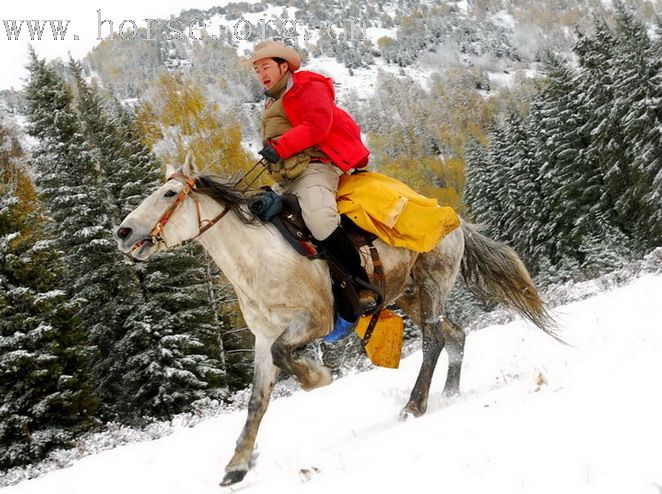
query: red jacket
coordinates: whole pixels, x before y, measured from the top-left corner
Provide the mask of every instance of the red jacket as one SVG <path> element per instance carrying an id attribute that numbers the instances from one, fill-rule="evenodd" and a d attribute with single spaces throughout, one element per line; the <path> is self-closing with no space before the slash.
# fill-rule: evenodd
<path id="1" fill-rule="evenodd" d="M 310 71 L 299 71 L 292 74 L 294 84 L 284 95 L 282 100 L 283 108 L 292 128 L 271 142 L 281 158 L 287 158 L 311 146 L 315 145 L 329 157 L 331 161 L 344 171 L 364 167 L 368 162 L 369 150 L 362 144 L 359 127 L 349 114 L 334 104 L 335 94 L 332 79 Z"/>

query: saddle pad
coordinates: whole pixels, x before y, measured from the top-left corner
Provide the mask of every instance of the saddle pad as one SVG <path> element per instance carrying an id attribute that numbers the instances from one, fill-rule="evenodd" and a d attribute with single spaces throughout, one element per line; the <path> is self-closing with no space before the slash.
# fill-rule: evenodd
<path id="1" fill-rule="evenodd" d="M 337 199 L 338 212 L 344 214 L 361 228 L 376 235 L 384 242 L 392 246 L 406 248 L 419 252 L 426 252 L 431 250 L 449 233 L 460 225 L 459 217 L 452 207 L 439 205 L 436 199 L 423 196 L 396 179 L 376 172 L 361 172 L 350 175 L 344 175 L 340 177 Z"/>

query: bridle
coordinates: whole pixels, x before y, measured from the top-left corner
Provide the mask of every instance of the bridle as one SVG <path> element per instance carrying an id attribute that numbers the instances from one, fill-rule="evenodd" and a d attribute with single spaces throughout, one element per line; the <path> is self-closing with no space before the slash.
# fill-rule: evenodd
<path id="1" fill-rule="evenodd" d="M 163 229 L 179 206 L 190 196 L 195 201 L 199 231 L 197 235 L 180 243 L 180 246 L 186 245 L 197 239 L 225 216 L 231 209 L 226 205 L 221 213 L 210 220 L 203 220 L 201 214 L 199 200 L 192 194 L 195 190 L 196 180 L 181 173 L 177 172 L 168 177 L 168 181 L 175 179 L 182 179 L 184 183 L 184 188 L 180 191 L 175 200 L 166 210 L 152 229 L 150 233 L 151 240 L 155 245 L 161 243 L 168 247 L 162 236 Z"/>
<path id="2" fill-rule="evenodd" d="M 166 210 L 152 229 L 150 233 L 150 239 L 154 245 L 163 244 L 167 249 L 169 247 L 161 235 L 165 226 L 179 206 L 190 196 L 195 201 L 198 221 L 198 225 L 199 231 L 197 235 L 190 239 L 184 241 L 179 244 L 181 246 L 187 245 L 198 238 L 217 223 L 230 211 L 230 207 L 226 205 L 221 213 L 211 220 L 203 220 L 201 216 L 200 205 L 193 193 L 197 183 L 196 179 L 191 178 L 180 172 L 175 172 L 170 176 L 166 182 L 175 179 L 181 179 L 184 183 L 184 187 L 177 196 L 175 200 Z M 245 180 L 255 169 L 259 165 L 265 161 L 262 157 L 257 163 L 234 184 L 235 187 Z M 241 192 L 244 192 L 261 176 L 265 169 L 262 169 Z M 142 247 L 142 243 L 139 243 L 134 246 L 132 250 Z"/>

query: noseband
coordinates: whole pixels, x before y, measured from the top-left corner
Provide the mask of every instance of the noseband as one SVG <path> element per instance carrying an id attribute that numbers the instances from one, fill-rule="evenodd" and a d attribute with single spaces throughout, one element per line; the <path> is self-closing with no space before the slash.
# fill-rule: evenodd
<path id="1" fill-rule="evenodd" d="M 199 231 L 197 235 L 190 239 L 183 241 L 180 245 L 186 245 L 195 240 L 212 227 L 226 215 L 231 209 L 226 205 L 221 213 L 211 220 L 203 220 L 201 216 L 199 200 L 191 193 L 195 191 L 196 180 L 188 177 L 180 173 L 174 173 L 169 177 L 168 181 L 175 179 L 182 179 L 184 183 L 184 187 L 177 196 L 175 200 L 167 209 L 150 232 L 151 239 L 154 244 L 162 243 L 167 247 L 169 247 L 162 237 L 163 229 L 179 206 L 190 196 L 195 201 Z"/>

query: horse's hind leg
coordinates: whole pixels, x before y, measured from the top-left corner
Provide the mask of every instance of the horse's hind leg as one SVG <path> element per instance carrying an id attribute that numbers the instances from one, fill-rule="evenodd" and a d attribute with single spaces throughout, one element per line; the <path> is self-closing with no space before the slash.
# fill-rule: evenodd
<path id="1" fill-rule="evenodd" d="M 415 384 L 407 404 L 401 412 L 400 416 L 404 420 L 409 414 L 417 417 L 425 413 L 427 407 L 430 385 L 439 356 L 445 344 L 440 317 L 439 296 L 434 289 L 430 292 L 425 288 L 419 295 L 421 306 L 421 319 L 420 324 L 422 332 L 422 345 L 423 361 Z"/>
<path id="2" fill-rule="evenodd" d="M 427 409 L 430 385 L 439 356 L 445 345 L 448 345 L 449 359 L 449 371 L 445 392 L 454 393 L 459 389 L 459 379 L 464 340 L 462 331 L 451 323 L 444 320 L 443 316 L 444 304 L 458 274 L 464 246 L 462 234 L 459 229 L 446 236 L 436 249 L 419 257 L 414 267 L 413 273 L 416 303 L 411 305 L 417 309 L 415 318 L 422 330 L 422 345 L 423 361 L 415 384 L 407 404 L 401 412 L 401 418 L 405 418 L 409 415 L 421 416 Z"/>
<path id="3" fill-rule="evenodd" d="M 464 354 L 465 334 L 461 327 L 446 318 L 443 322 L 443 333 L 449 360 L 448 367 L 447 377 L 443 393 L 446 396 L 453 396 L 459 394 L 459 387 L 461 368 Z"/>
<path id="4" fill-rule="evenodd" d="M 286 331 L 273 343 L 271 351 L 274 363 L 283 370 L 296 377 L 304 390 L 310 390 L 330 384 L 332 380 L 331 374 L 327 368 L 307 358 L 295 358 L 293 352 L 321 336 L 314 331 L 314 327 L 311 323 L 311 313 L 301 313 L 290 325 Z"/>

